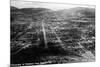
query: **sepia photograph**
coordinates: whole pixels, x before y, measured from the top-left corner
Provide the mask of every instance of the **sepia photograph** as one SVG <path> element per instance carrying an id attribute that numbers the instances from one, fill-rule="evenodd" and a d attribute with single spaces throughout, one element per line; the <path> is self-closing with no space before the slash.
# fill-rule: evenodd
<path id="1" fill-rule="evenodd" d="M 32 66 L 39 65 L 58 64 L 72 63 L 89 62 L 95 62 L 95 5 L 88 5 L 78 4 L 60 3 L 47 2 L 29 1 L 23 1 L 11 0 L 10 3 L 10 63 L 11 67 L 22 66 Z"/>

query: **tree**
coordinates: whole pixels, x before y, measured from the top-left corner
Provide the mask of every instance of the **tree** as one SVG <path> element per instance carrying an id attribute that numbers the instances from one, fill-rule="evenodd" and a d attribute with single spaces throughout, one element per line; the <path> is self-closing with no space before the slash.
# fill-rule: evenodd
<path id="1" fill-rule="evenodd" d="M 80 39 L 81 37 L 82 32 L 79 30 L 75 28 L 74 29 L 70 29 L 69 32 L 68 36 L 73 39 Z"/>

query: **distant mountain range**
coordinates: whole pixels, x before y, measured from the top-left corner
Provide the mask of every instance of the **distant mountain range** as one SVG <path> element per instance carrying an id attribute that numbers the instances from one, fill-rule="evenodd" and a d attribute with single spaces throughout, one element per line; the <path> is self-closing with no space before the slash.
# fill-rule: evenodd
<path id="1" fill-rule="evenodd" d="M 95 9 L 93 8 L 88 8 L 78 7 L 74 8 L 66 9 L 55 11 L 49 9 L 43 8 L 22 8 L 20 9 L 13 6 L 11 6 L 11 19 L 14 20 L 18 20 L 24 18 L 24 19 L 31 18 L 33 18 L 30 20 L 36 21 L 34 20 L 38 20 L 40 16 L 42 16 L 46 15 L 50 17 L 52 17 L 56 16 L 56 18 L 61 19 L 71 19 L 75 18 L 73 19 L 87 18 L 95 18 Z"/>

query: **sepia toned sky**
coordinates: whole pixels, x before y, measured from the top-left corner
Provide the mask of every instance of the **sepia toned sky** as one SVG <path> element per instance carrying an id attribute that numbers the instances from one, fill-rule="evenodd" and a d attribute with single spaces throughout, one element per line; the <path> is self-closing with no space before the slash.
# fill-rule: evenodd
<path id="1" fill-rule="evenodd" d="M 11 0 L 11 4 L 10 2 L 11 6 L 14 6 L 20 8 L 48 8 L 54 10 L 66 9 L 76 7 L 84 7 L 95 8 L 95 6 L 85 5 L 77 5 L 69 4 L 65 4 L 51 3 L 42 2 L 30 1 L 21 1 L 15 0 Z"/>

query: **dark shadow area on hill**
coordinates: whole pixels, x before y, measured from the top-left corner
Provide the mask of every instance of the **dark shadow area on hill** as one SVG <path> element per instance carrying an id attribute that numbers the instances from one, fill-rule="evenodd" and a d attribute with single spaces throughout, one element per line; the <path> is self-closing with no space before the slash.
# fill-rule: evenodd
<path id="1" fill-rule="evenodd" d="M 82 57 L 77 54 L 73 52 L 67 51 L 66 51 L 62 48 L 60 47 L 62 46 L 56 46 L 56 44 L 54 43 L 49 42 L 48 44 L 48 48 L 43 48 L 44 46 L 35 47 L 35 46 L 30 47 L 22 50 L 16 54 L 12 54 L 11 52 L 11 64 L 17 64 L 30 63 L 39 63 L 37 62 L 41 63 L 42 60 L 41 57 L 52 56 L 65 56 L 65 55 L 69 56 L 73 55 L 71 56 L 75 56 Z M 44 45 L 44 43 L 39 44 L 42 45 Z"/>

